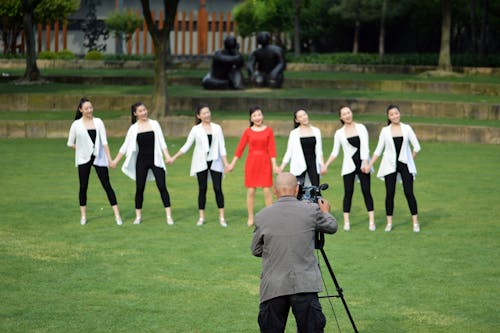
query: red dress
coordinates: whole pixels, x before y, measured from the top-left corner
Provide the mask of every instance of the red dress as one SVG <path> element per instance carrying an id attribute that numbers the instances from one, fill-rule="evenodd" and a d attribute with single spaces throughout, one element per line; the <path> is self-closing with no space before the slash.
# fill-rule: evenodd
<path id="1" fill-rule="evenodd" d="M 240 140 L 235 153 L 236 157 L 241 158 L 247 143 L 249 147 L 245 165 L 245 186 L 249 188 L 262 187 L 271 187 L 273 182 L 272 177 L 272 167 L 271 158 L 276 158 L 276 149 L 273 130 L 267 126 L 265 130 L 259 131 L 255 131 L 248 127 L 244 132 Z"/>

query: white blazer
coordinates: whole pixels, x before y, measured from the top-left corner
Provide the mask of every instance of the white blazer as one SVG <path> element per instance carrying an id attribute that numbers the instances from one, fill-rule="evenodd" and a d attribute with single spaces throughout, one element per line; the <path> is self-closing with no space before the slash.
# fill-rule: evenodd
<path id="1" fill-rule="evenodd" d="M 383 180 L 386 175 L 396 172 L 396 150 L 391 131 L 392 124 L 382 128 L 377 146 L 374 152 L 375 155 L 380 156 L 384 149 L 383 157 L 378 170 L 377 177 Z M 413 152 L 419 152 L 421 149 L 419 142 L 411 126 L 400 122 L 403 136 L 403 141 L 400 154 L 399 155 L 398 161 L 407 164 L 410 173 L 415 177 L 416 173 L 417 173 L 416 168 L 410 147 L 410 142 L 413 147 Z M 398 181 L 401 181 L 400 175 L 398 173 Z"/>
<path id="2" fill-rule="evenodd" d="M 73 122 L 70 128 L 67 144 L 67 146 L 71 147 L 75 144 L 75 166 L 87 163 L 91 160 L 92 155 L 96 156 L 93 164 L 99 166 L 108 166 L 108 161 L 102 145 L 108 145 L 105 128 L 104 124 L 100 118 L 93 117 L 93 120 L 96 131 L 96 137 L 95 146 L 87 131 L 83 123 L 83 118 L 73 121 Z"/>
<path id="3" fill-rule="evenodd" d="M 181 152 L 185 154 L 189 150 L 193 143 L 195 143 L 195 147 L 193 152 L 190 173 L 191 176 L 195 176 L 199 172 L 206 170 L 208 167 L 207 161 L 212 161 L 211 170 L 220 172 L 224 172 L 224 167 L 222 157 L 227 155 L 223 133 L 221 126 L 211 122 L 212 140 L 210 147 L 209 144 L 207 133 L 203 128 L 201 122 L 200 124 L 193 126 L 184 145 L 180 149 Z"/>
<path id="4" fill-rule="evenodd" d="M 283 158 L 283 163 L 288 164 L 286 163 L 290 162 L 290 171 L 293 175 L 298 176 L 302 174 L 307 168 L 305 159 L 300 140 L 300 127 L 298 127 L 291 131 L 290 132 L 286 152 Z M 323 157 L 322 144 L 321 132 L 317 127 L 311 126 L 314 135 L 316 139 L 316 145 L 315 149 L 316 159 L 316 170 L 319 175 L 320 169 L 321 158 Z"/>
<path id="5" fill-rule="evenodd" d="M 343 162 L 342 166 L 341 175 L 349 174 L 355 171 L 356 167 L 352 158 L 352 156 L 356 153 L 358 149 L 349 143 L 345 134 L 345 125 L 335 132 L 334 138 L 333 149 L 332 148 L 331 156 L 337 157 L 339 153 L 340 147 L 341 145 L 343 149 Z M 369 160 L 369 141 L 368 132 L 365 126 L 361 124 L 355 123 L 356 131 L 360 139 L 360 156 L 361 160 Z"/>
<path id="6" fill-rule="evenodd" d="M 126 155 L 126 159 L 122 166 L 121 171 L 134 180 L 136 179 L 136 165 L 138 153 L 138 146 L 137 142 L 138 126 L 137 122 L 130 126 L 124 142 L 119 151 L 121 153 Z M 154 165 L 158 167 L 163 168 L 166 172 L 166 167 L 163 158 L 163 154 L 162 150 L 167 147 L 165 139 L 159 123 L 156 120 L 148 119 L 154 133 L 155 140 L 154 145 Z M 151 170 L 148 170 L 147 180 L 151 181 L 155 180 L 154 176 Z"/>

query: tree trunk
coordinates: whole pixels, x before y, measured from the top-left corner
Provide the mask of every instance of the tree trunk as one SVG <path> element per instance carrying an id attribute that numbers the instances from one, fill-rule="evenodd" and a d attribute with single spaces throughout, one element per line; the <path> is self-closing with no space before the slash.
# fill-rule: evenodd
<path id="1" fill-rule="evenodd" d="M 352 52 L 353 54 L 357 54 L 359 49 L 359 39 L 360 25 L 360 21 L 361 20 L 357 19 L 355 21 L 354 37 L 353 44 L 353 48 Z"/>
<path id="2" fill-rule="evenodd" d="M 301 4 L 301 0 L 294 0 L 294 52 L 294 56 L 300 56 L 301 52 L 301 47 L 300 28 L 300 20 Z"/>
<path id="3" fill-rule="evenodd" d="M 382 4 L 381 15 L 380 23 L 379 40 L 379 48 L 378 46 L 379 52 L 379 59 L 382 60 L 385 54 L 385 23 L 387 8 L 387 0 L 383 0 Z"/>
<path id="4" fill-rule="evenodd" d="M 177 10 L 179 0 L 163 0 L 164 10 L 165 15 L 162 29 L 158 29 L 152 17 L 150 7 L 149 0 L 141 0 L 141 4 L 143 9 L 143 13 L 150 35 L 152 39 L 155 51 L 155 63 L 154 61 L 155 73 L 153 87 L 152 106 L 149 108 L 160 117 L 165 116 L 169 114 L 169 110 L 167 88 L 167 76 L 166 72 L 168 60 L 168 55 L 170 31 L 173 25 Z"/>
<path id="5" fill-rule="evenodd" d="M 482 18 L 480 34 L 478 47 L 478 51 L 479 57 L 480 59 L 484 57 L 486 46 L 486 32 L 488 24 L 488 0 L 483 0 L 481 4 Z"/>
<path id="6" fill-rule="evenodd" d="M 121 55 L 123 54 L 123 34 L 120 32 L 119 32 L 115 34 L 115 53 Z M 123 9 L 123 0 L 115 0 L 115 8 L 116 12 L 120 13 Z"/>
<path id="7" fill-rule="evenodd" d="M 40 78 L 40 72 L 36 64 L 37 56 L 35 42 L 35 36 L 34 29 L 33 16 L 34 8 L 38 5 L 38 1 L 34 1 L 31 3 L 26 0 L 22 0 L 23 16 L 23 22 L 25 34 L 26 48 L 26 69 L 22 79 L 29 81 L 38 81 Z"/>
<path id="8" fill-rule="evenodd" d="M 476 54 L 477 54 L 477 50 L 476 25 L 476 0 L 470 0 L 470 39 L 471 37 L 470 44 L 470 49 L 471 53 Z"/>
<path id="9" fill-rule="evenodd" d="M 168 100 L 167 87 L 167 83 L 166 66 L 167 62 L 166 43 L 155 44 L 155 57 L 154 66 L 155 74 L 153 84 L 153 89 L 152 104 L 151 109 L 155 112 L 161 117 L 169 114 Z"/>
<path id="10" fill-rule="evenodd" d="M 441 41 L 438 68 L 439 70 L 448 71 L 452 71 L 450 52 L 450 42 L 451 20 L 451 11 L 450 0 L 441 0 L 442 8 L 442 18 Z"/>

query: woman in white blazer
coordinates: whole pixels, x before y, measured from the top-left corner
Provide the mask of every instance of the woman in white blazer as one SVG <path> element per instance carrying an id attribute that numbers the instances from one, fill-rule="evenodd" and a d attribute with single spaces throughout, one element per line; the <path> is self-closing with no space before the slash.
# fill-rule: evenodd
<path id="1" fill-rule="evenodd" d="M 111 159 L 110 151 L 108 145 L 105 127 L 101 119 L 93 116 L 93 108 L 92 103 L 85 97 L 80 99 L 76 112 L 75 119 L 70 128 L 67 145 L 75 150 L 75 164 L 78 168 L 79 181 L 80 185 L 79 191 L 80 211 L 81 213 L 80 224 L 84 226 L 87 222 L 86 217 L 87 191 L 90 173 L 93 166 L 103 187 L 105 190 L 110 204 L 114 212 L 115 220 L 118 225 L 122 225 L 122 221 L 120 216 L 115 193 L 111 185 L 109 178 L 108 166 Z"/>
<path id="2" fill-rule="evenodd" d="M 324 166 L 321 132 L 318 128 L 311 125 L 307 113 L 304 109 L 300 108 L 294 112 L 294 129 L 290 132 L 286 151 L 279 169 L 281 173 L 287 164 L 290 163 L 290 172 L 296 176 L 299 183 L 305 185 L 309 183 L 314 186 L 318 186 L 320 179 L 320 173 Z"/>
<path id="3" fill-rule="evenodd" d="M 148 118 L 148 111 L 145 105 L 139 101 L 131 106 L 131 125 L 127 133 L 125 140 L 113 162 L 113 167 L 115 167 L 122 157 L 127 156 L 121 169 L 124 173 L 136 182 L 135 205 L 136 217 L 133 224 L 141 224 L 143 199 L 146 182 L 155 180 L 165 209 L 166 217 L 166 221 L 169 226 L 174 224 L 171 213 L 170 198 L 166 185 L 166 168 L 165 163 L 171 163 L 172 159 L 169 153 L 162 130 L 158 121 L 154 120 Z"/>
<path id="4" fill-rule="evenodd" d="M 328 167 L 337 157 L 341 146 L 343 150 L 343 160 L 341 174 L 343 176 L 344 190 L 343 206 L 344 230 L 350 231 L 350 214 L 355 178 L 359 180 L 366 208 L 368 212 L 369 220 L 369 231 L 375 231 L 374 209 L 373 200 L 371 193 L 371 188 L 370 173 L 364 173 L 361 169 L 369 163 L 369 139 L 367 130 L 364 125 L 354 122 L 351 108 L 347 106 L 341 106 L 339 109 L 339 118 L 343 126 L 335 132 L 332 152 L 325 165 L 323 172 L 326 172 Z"/>
<path id="5" fill-rule="evenodd" d="M 392 227 L 396 181 L 402 182 L 405 196 L 412 216 L 413 232 L 419 232 L 420 228 L 418 220 L 418 209 L 413 187 L 414 178 L 416 174 L 416 169 L 414 161 L 415 156 L 421 149 L 419 142 L 414 132 L 410 126 L 400 122 L 400 111 L 398 106 L 394 105 L 389 105 L 387 109 L 388 125 L 381 130 L 377 146 L 374 152 L 372 159 L 363 171 L 368 172 L 384 150 L 377 176 L 385 181 L 386 191 L 385 208 L 386 206 L 387 223 L 385 231 L 391 231 Z M 413 147 L 413 152 L 410 148 L 410 143 Z"/>
<path id="6" fill-rule="evenodd" d="M 199 104 L 195 111 L 195 123 L 190 132 L 185 143 L 173 157 L 173 162 L 180 156 L 188 152 L 193 143 L 195 144 L 191 165 L 190 175 L 197 177 L 199 189 L 198 196 L 198 200 L 199 218 L 196 225 L 201 227 L 205 222 L 205 212 L 207 187 L 208 179 L 212 180 L 217 206 L 219 210 L 219 222 L 222 227 L 227 227 L 224 215 L 224 197 L 222 189 L 222 180 L 224 172 L 224 168 L 228 166 L 227 155 L 224 137 L 222 129 L 218 124 L 211 122 L 211 112 L 207 104 Z"/>

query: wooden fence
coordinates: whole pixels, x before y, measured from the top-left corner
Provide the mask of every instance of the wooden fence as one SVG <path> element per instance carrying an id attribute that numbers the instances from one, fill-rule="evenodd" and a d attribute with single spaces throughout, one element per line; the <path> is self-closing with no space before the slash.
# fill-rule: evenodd
<path id="1" fill-rule="evenodd" d="M 233 19 L 230 12 L 218 12 L 207 13 L 202 6 L 199 11 L 181 12 L 177 13 L 170 35 L 170 46 L 171 54 L 180 56 L 209 55 L 223 47 L 223 39 L 230 34 L 236 37 L 240 45 L 240 51 L 245 54 L 251 53 L 255 47 L 255 37 L 243 38 L 237 35 L 236 23 Z M 37 52 L 52 51 L 56 52 L 68 49 L 68 35 L 75 32 L 69 31 L 67 22 L 57 21 L 53 23 L 38 24 L 36 28 Z M 140 55 L 149 55 L 154 53 L 154 47 L 145 22 L 142 27 L 137 29 L 130 40 L 125 42 L 127 54 Z M 163 23 L 164 15 L 163 10 L 157 13 L 152 11 L 153 19 L 161 30 Z M 24 43 L 21 43 L 20 52 L 24 54 Z M 136 15 L 142 15 L 138 10 Z"/>

